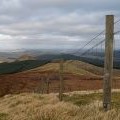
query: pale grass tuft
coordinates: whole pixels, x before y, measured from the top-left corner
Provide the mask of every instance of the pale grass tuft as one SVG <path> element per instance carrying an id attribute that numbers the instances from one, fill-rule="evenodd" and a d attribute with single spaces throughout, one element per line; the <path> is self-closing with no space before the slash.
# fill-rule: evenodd
<path id="1" fill-rule="evenodd" d="M 79 107 L 69 102 L 60 102 L 56 94 L 52 94 L 46 95 L 48 94 L 43 95 L 31 93 L 23 93 L 25 94 L 12 95 L 8 95 L 0 99 L 0 113 L 6 115 L 6 120 L 120 120 L 120 111 L 115 109 L 108 111 L 110 112 L 105 112 L 101 109 L 102 107 L 102 102 L 100 101 L 95 101 L 92 103 L 88 105 L 82 105 Z M 0 120 L 5 120 L 4 118 L 0 118 Z"/>

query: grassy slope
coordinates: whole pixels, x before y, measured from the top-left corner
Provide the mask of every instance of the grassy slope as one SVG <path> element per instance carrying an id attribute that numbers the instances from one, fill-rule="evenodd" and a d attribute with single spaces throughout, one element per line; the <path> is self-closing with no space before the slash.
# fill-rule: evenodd
<path id="1" fill-rule="evenodd" d="M 113 109 L 107 112 L 104 112 L 102 109 L 101 94 L 91 93 L 93 94 L 82 95 L 78 94 L 74 94 L 71 96 L 65 96 L 63 102 L 60 102 L 58 98 L 55 94 L 44 95 L 31 93 L 30 94 L 24 93 L 23 94 L 13 95 L 8 95 L 4 97 L 0 98 L 0 120 L 119 120 L 120 118 L 120 110 L 114 107 Z M 120 93 L 116 93 L 116 94 L 114 97 L 115 102 L 119 104 Z"/>
<path id="2" fill-rule="evenodd" d="M 70 73 L 78 75 L 88 75 L 95 76 L 96 73 L 92 73 L 89 69 L 88 67 L 88 71 L 87 69 L 86 71 L 84 67 L 83 68 L 79 67 L 82 63 L 83 64 L 85 65 L 83 66 L 87 66 L 87 64 L 79 61 L 71 61 L 73 62 L 69 61 L 65 61 L 67 62 L 64 62 L 64 72 L 66 73 Z M 25 72 L 33 72 L 38 71 L 36 72 L 41 71 L 53 71 L 58 72 L 59 70 L 59 63 L 49 63 L 40 67 L 38 67 L 34 69 L 27 71 Z M 75 63 L 79 64 L 77 65 L 73 63 Z"/>
<path id="3" fill-rule="evenodd" d="M 84 75 L 88 76 L 86 75 L 93 76 L 99 76 L 103 75 L 103 70 L 104 72 L 103 68 L 99 67 L 83 62 L 75 60 L 67 60 L 69 61 L 65 61 L 64 64 L 64 72 L 69 73 L 75 74 L 78 75 Z M 59 63 L 49 63 L 40 67 L 38 67 L 34 69 L 27 71 L 26 72 L 46 71 L 59 71 Z M 116 76 L 120 76 L 120 70 L 114 70 L 114 75 Z"/>

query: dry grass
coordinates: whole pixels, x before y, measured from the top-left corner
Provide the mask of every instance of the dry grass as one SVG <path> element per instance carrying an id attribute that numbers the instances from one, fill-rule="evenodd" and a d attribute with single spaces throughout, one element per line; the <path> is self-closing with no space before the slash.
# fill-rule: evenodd
<path id="1" fill-rule="evenodd" d="M 104 112 L 101 108 L 102 104 L 101 102 L 97 100 L 92 103 L 90 103 L 87 105 L 83 105 L 79 106 L 75 105 L 71 102 L 60 102 L 56 94 L 43 95 L 31 93 L 30 94 L 26 93 L 22 93 L 24 94 L 12 95 L 8 95 L 4 97 L 0 98 L 0 120 L 120 120 L 120 111 L 115 109 L 112 109 L 112 110 L 108 112 Z"/>

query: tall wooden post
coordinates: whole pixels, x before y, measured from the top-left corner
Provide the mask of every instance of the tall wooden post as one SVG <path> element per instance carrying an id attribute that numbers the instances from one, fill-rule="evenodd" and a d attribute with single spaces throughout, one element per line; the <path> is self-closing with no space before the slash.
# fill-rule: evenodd
<path id="1" fill-rule="evenodd" d="M 106 30 L 105 45 L 105 55 L 104 70 L 104 78 L 103 93 L 104 91 L 103 96 L 103 107 L 105 111 L 110 110 L 111 108 L 111 89 L 112 79 L 113 63 L 113 47 L 114 31 L 114 16 L 112 15 L 107 15 L 106 18 Z"/>
<path id="2" fill-rule="evenodd" d="M 63 93 L 64 85 L 63 81 L 64 83 L 63 78 L 63 60 L 61 60 L 60 63 L 60 72 L 59 70 L 60 78 L 60 83 L 59 96 L 60 101 L 64 100 L 63 99 Z"/>

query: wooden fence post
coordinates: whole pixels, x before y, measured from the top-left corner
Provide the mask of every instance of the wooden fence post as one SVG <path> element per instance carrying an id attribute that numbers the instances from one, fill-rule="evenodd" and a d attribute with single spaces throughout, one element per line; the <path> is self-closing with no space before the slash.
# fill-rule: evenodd
<path id="1" fill-rule="evenodd" d="M 106 29 L 105 44 L 105 55 L 104 70 L 104 76 L 103 91 L 103 107 L 105 111 L 110 110 L 111 108 L 111 89 L 112 79 L 113 63 L 113 47 L 114 31 L 114 16 L 112 15 L 107 15 L 106 18 Z"/>
<path id="2" fill-rule="evenodd" d="M 63 99 L 63 91 L 64 87 L 63 76 L 63 60 L 61 60 L 60 63 L 60 68 L 58 69 L 60 69 L 59 73 L 60 77 L 60 83 L 59 96 L 60 101 L 64 100 Z"/>
<path id="3" fill-rule="evenodd" d="M 47 91 L 46 91 L 48 95 L 49 93 L 50 81 L 49 75 L 46 79 L 46 87 Z"/>

